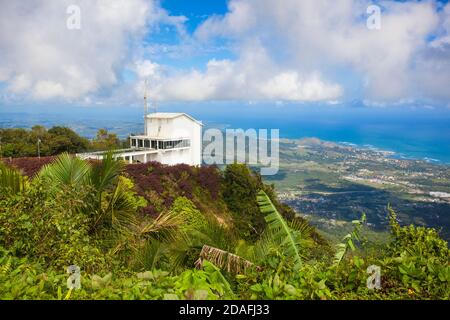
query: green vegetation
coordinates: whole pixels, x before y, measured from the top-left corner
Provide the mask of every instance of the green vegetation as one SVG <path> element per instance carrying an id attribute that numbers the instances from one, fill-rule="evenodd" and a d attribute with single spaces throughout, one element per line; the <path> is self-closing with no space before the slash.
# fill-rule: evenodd
<path id="1" fill-rule="evenodd" d="M 367 242 L 365 238 L 366 227 L 365 216 L 353 222 L 353 229 L 337 244 L 328 243 L 306 220 L 278 201 L 272 186 L 263 183 L 261 177 L 243 165 L 230 165 L 222 172 L 213 167 L 192 168 L 184 165 L 168 167 L 155 163 L 128 166 L 108 156 L 100 162 L 88 162 L 63 154 L 44 167 L 32 178 L 23 177 L 21 173 L 0 163 L 0 299 L 384 299 L 450 299 L 450 256 L 447 242 L 441 239 L 434 229 L 412 226 L 399 226 L 395 211 L 389 208 L 390 238 L 384 243 Z M 68 289 L 66 268 L 75 264 L 81 269 L 81 289 Z M 381 289 L 367 288 L 367 269 L 371 264 L 381 267 Z"/>
<path id="2" fill-rule="evenodd" d="M 246 239 L 255 239 L 262 233 L 264 226 L 264 218 L 259 212 L 256 200 L 258 190 L 262 188 L 262 182 L 256 178 L 256 176 L 252 174 L 248 167 L 237 164 L 232 164 L 227 166 L 224 172 L 224 189 L 223 193 L 224 199 L 228 207 L 231 211 L 237 228 L 241 231 L 241 236 Z"/>
<path id="3" fill-rule="evenodd" d="M 45 127 L 37 125 L 30 130 L 22 129 L 0 129 L 0 157 L 15 157 L 38 156 L 38 151 L 41 156 L 46 156 L 57 155 L 63 152 L 76 153 L 92 150 L 108 150 L 123 147 L 125 143 L 118 139 L 116 134 L 109 133 L 104 129 L 100 129 L 97 134 L 96 138 L 91 141 L 85 138 L 81 137 L 68 127 L 55 126 L 47 130 Z"/>

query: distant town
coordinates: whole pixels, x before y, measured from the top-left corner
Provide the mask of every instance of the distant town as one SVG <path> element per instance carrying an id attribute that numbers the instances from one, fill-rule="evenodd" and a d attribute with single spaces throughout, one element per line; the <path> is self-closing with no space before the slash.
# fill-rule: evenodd
<path id="1" fill-rule="evenodd" d="M 267 179 L 275 184 L 280 199 L 293 207 L 301 214 L 307 217 L 325 231 L 339 234 L 341 229 L 345 230 L 345 225 L 365 212 L 368 218 L 368 224 L 375 231 L 384 232 L 387 226 L 386 209 L 389 204 L 398 210 L 402 222 L 406 224 L 412 223 L 440 228 L 444 237 L 450 237 L 450 166 L 422 160 L 399 159 L 391 152 L 322 141 L 314 138 L 296 140 L 283 140 L 280 144 L 280 174 Z"/>

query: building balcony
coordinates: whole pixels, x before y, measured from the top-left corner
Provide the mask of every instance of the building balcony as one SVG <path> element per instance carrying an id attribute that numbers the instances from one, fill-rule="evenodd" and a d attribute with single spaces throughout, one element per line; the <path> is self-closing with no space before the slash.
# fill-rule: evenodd
<path id="1" fill-rule="evenodd" d="M 160 150 L 175 149 L 190 148 L 191 142 L 189 138 L 182 138 L 184 137 L 176 138 L 169 138 L 153 137 L 142 135 L 130 135 L 130 147 L 134 149 L 149 149 Z"/>

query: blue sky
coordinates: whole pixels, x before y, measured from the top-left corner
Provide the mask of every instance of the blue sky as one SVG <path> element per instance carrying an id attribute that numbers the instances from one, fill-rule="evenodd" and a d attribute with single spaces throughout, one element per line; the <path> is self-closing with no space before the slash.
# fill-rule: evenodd
<path id="1" fill-rule="evenodd" d="M 131 0 L 113 4 L 96 0 L 70 0 L 56 1 L 34 0 L 32 6 L 17 2 L 2 2 L 0 13 L 0 107 L 28 106 L 33 109 L 43 105 L 74 106 L 131 106 L 140 105 L 146 80 L 148 96 L 162 104 L 198 103 L 213 108 L 217 101 L 249 105 L 274 105 L 293 104 L 301 106 L 318 104 L 331 106 L 359 104 L 367 107 L 416 106 L 450 109 L 450 6 L 447 1 L 381 1 L 351 0 L 330 1 L 312 0 L 299 1 L 251 0 L 199 0 L 191 1 L 169 0 Z M 367 12 L 369 6 L 375 4 L 381 9 L 379 17 Z M 367 24 L 368 19 L 379 22 L 379 28 L 371 29 Z M 80 21 L 80 28 L 68 28 L 68 22 Z M 68 10 L 74 4 L 79 12 Z"/>
<path id="2" fill-rule="evenodd" d="M 195 31 L 196 27 L 210 16 L 213 15 L 224 15 L 227 11 L 227 0 L 198 0 L 190 1 L 168 0 L 161 1 L 161 6 L 167 10 L 170 14 L 175 15 L 182 15 L 188 17 L 187 25 L 187 29 L 191 32 Z"/>

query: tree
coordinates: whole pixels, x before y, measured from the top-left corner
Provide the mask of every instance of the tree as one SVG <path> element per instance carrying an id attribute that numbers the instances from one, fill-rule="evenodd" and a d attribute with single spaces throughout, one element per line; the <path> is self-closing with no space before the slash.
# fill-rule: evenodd
<path id="1" fill-rule="evenodd" d="M 264 216 L 260 212 L 256 201 L 256 197 L 262 186 L 259 180 L 249 169 L 245 164 L 232 164 L 227 166 L 224 173 L 223 194 L 224 199 L 228 207 L 233 214 L 235 225 L 241 237 L 247 240 L 256 240 L 265 228 Z"/>
<path id="2" fill-rule="evenodd" d="M 113 133 L 107 133 L 109 132 L 105 129 L 99 129 L 96 134 L 96 138 L 92 141 L 93 147 L 96 150 L 110 150 L 115 149 L 121 146 L 121 144 L 120 140 L 117 136 L 117 135 Z"/>
<path id="3" fill-rule="evenodd" d="M 82 152 L 87 150 L 89 146 L 89 141 L 85 138 L 81 137 L 69 128 L 65 127 L 55 126 L 48 130 L 48 132 L 51 136 L 50 141 L 46 143 L 50 144 L 51 154 L 57 154 L 65 152 L 72 153 Z M 45 144 L 45 141 L 42 143 Z"/>
<path id="4" fill-rule="evenodd" d="M 44 126 L 40 125 L 34 125 L 31 130 L 31 134 L 33 134 L 38 137 L 42 138 L 43 137 L 48 133 L 46 128 Z"/>
<path id="5" fill-rule="evenodd" d="M 91 142 L 87 139 L 80 136 L 70 128 L 59 126 L 55 126 L 48 130 L 44 126 L 36 125 L 29 130 L 19 128 L 7 129 L 0 129 L 0 135 L 1 149 L 0 156 L 7 157 L 16 157 L 37 156 L 38 152 L 37 144 L 40 139 L 40 154 L 43 156 L 57 155 L 66 152 L 73 154 L 83 152 L 89 150 L 110 150 L 125 147 L 126 143 L 121 141 L 115 133 L 110 133 L 105 129 L 100 129 L 97 134 L 96 138 Z"/>

